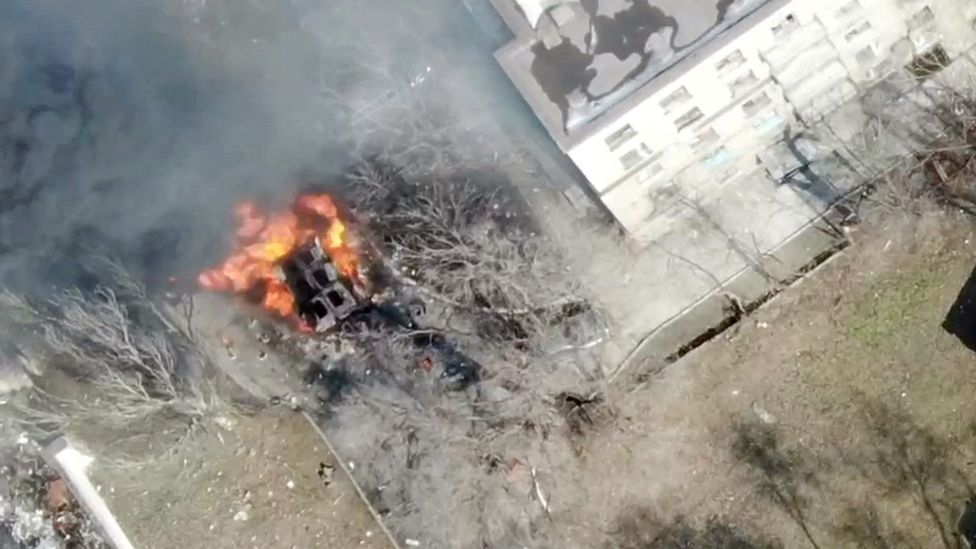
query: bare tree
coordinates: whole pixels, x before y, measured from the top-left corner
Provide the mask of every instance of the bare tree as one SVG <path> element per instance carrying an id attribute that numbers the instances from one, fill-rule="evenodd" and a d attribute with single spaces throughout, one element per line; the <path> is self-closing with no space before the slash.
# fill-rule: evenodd
<path id="1" fill-rule="evenodd" d="M 586 306 L 578 284 L 566 272 L 558 250 L 541 236 L 525 206 L 502 175 L 489 169 L 464 171 L 463 175 L 443 175 L 436 178 L 413 181 L 386 162 L 373 161 L 364 165 L 352 175 L 350 195 L 353 206 L 367 218 L 370 229 L 381 238 L 401 281 L 415 287 L 427 298 L 449 309 L 448 316 L 463 322 L 454 328 L 464 331 L 465 323 L 482 338 L 520 342 L 525 345 L 545 337 L 560 320 Z"/>
<path id="2" fill-rule="evenodd" d="M 862 202 L 868 209 L 887 214 L 907 214 L 916 216 L 935 207 L 952 209 L 976 216 L 976 169 L 974 149 L 976 145 L 976 97 L 972 92 L 972 77 L 958 72 L 939 47 L 915 57 L 902 81 L 887 86 L 901 91 L 892 95 L 895 101 L 881 101 L 865 107 L 870 117 L 869 123 L 880 128 L 886 138 L 893 136 L 910 153 L 896 161 L 868 184 Z"/>
<path id="3" fill-rule="evenodd" d="M 353 167 L 336 190 L 362 223 L 364 264 L 370 265 L 373 243 L 383 257 L 370 272 L 392 277 L 391 285 L 418 303 L 414 329 L 389 329 L 380 323 L 343 327 L 345 339 L 359 341 L 357 351 L 342 359 L 324 359 L 311 377 L 321 391 L 323 428 L 345 458 L 357 464 L 353 474 L 396 535 L 443 547 L 531 546 L 551 541 L 551 513 L 557 512 L 568 486 L 556 486 L 549 472 L 577 456 L 555 433 L 586 430 L 599 421 L 606 406 L 597 393 L 595 369 L 578 356 L 606 337 L 606 324 L 567 269 L 558 247 L 542 235 L 515 183 L 508 176 L 495 143 L 486 143 L 487 132 L 472 131 L 471 118 L 459 125 L 452 104 L 427 88 L 422 70 L 405 81 L 392 67 L 368 66 L 372 83 L 361 102 L 350 105 L 339 91 L 334 99 L 348 105 L 351 130 L 348 147 Z M 458 373 L 469 364 L 461 355 L 471 356 L 481 367 L 478 383 L 457 383 Z M 444 368 L 432 367 L 424 353 L 433 347 L 440 351 Z M 567 407 L 564 394 L 584 395 L 581 407 Z"/>
<path id="4" fill-rule="evenodd" d="M 186 335 L 169 322 L 147 296 L 145 289 L 115 263 L 102 263 L 114 267 L 103 272 L 114 287 L 99 286 L 89 291 L 69 289 L 57 293 L 45 301 L 39 301 L 5 291 L 0 294 L 0 308 L 15 324 L 7 328 L 32 340 L 34 351 L 31 358 L 44 372 L 35 379 L 36 389 L 24 399 L 15 402 L 14 420 L 30 430 L 43 432 L 80 427 L 95 427 L 107 433 L 129 436 L 147 429 L 148 422 L 160 420 L 175 421 L 182 436 L 220 407 L 211 385 L 204 379 L 205 360 Z"/>

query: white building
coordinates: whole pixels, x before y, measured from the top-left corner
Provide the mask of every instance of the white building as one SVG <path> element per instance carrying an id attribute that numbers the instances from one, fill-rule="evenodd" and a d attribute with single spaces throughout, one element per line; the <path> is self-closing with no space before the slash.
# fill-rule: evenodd
<path id="1" fill-rule="evenodd" d="M 493 0 L 494 6 L 515 34 L 515 39 L 496 53 L 497 59 L 558 145 L 574 162 L 606 207 L 635 239 L 648 242 L 666 234 L 687 211 L 688 199 L 705 204 L 743 179 L 771 166 L 764 151 L 783 138 L 787 126 L 794 132 L 814 122 L 882 78 L 911 67 L 921 59 L 951 59 L 973 45 L 976 3 L 963 0 Z"/>

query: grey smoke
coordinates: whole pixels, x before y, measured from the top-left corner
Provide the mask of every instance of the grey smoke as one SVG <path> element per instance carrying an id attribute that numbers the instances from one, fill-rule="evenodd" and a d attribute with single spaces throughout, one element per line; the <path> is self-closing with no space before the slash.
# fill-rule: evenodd
<path id="1" fill-rule="evenodd" d="M 90 227 L 96 227 L 108 237 L 129 243 L 136 242 L 151 228 L 163 227 L 174 213 L 197 222 L 218 213 L 220 195 L 248 185 L 247 173 L 258 165 L 247 160 L 264 147 L 267 133 L 254 131 L 273 118 L 256 99 L 232 85 L 235 76 L 191 53 L 189 43 L 181 37 L 183 21 L 150 2 L 72 2 L 43 0 L 39 2 L 6 2 L 0 9 L 0 33 L 4 40 L 0 62 L 0 150 L 2 154 L 0 189 L 0 244 L 4 277 L 35 275 L 36 264 L 52 260 L 47 256 L 71 244 Z"/>
<path id="2" fill-rule="evenodd" d="M 218 255 L 229 226 L 230 205 L 241 197 L 254 195 L 285 201 L 313 175 L 329 181 L 368 140 L 383 139 L 384 116 L 400 116 L 396 109 L 376 108 L 422 94 L 455 118 L 448 122 L 462 131 L 484 134 L 496 119 L 520 115 L 524 109 L 491 58 L 492 45 L 469 18 L 463 4 L 455 0 L 394 1 L 224 0 L 8 0 L 0 4 L 0 279 L 8 283 L 38 280 L 39 271 L 50 271 L 51 258 L 87 239 L 91 227 L 123 248 L 164 256 L 175 272 L 190 272 Z M 496 138 L 480 152 L 491 156 L 505 141 Z M 164 235 L 178 243 L 166 246 Z"/>
<path id="3" fill-rule="evenodd" d="M 430 134 L 404 132 L 399 119 L 414 114 L 414 97 L 436 106 L 453 144 L 470 139 L 455 155 L 470 163 L 511 153 L 529 125 L 543 133 L 491 57 L 492 45 L 468 16 L 459 0 L 2 0 L 0 14 L 0 284 L 40 288 L 74 281 L 69 251 L 84 244 L 106 241 L 144 264 L 143 276 L 193 273 L 222 257 L 231 232 L 230 206 L 244 197 L 286 202 L 307 183 L 340 181 L 337 175 L 359 155 L 390 144 L 409 149 Z M 478 540 L 536 540 L 535 527 L 546 518 L 526 494 L 510 494 L 501 469 L 486 478 L 477 414 L 493 418 L 503 409 L 510 435 L 489 444 L 500 455 L 517 455 L 532 465 L 552 456 L 538 440 L 525 445 L 521 418 L 541 426 L 553 412 L 541 397 L 541 384 L 515 396 L 502 377 L 485 384 L 485 402 L 460 394 L 438 397 L 437 406 L 419 408 L 400 382 L 364 386 L 344 399 L 329 428 L 343 454 L 361 464 L 359 480 L 391 507 L 391 521 L 400 532 L 432 541 L 431 546 L 471 546 Z M 558 394 L 577 380 L 551 366 L 532 371 Z"/>
<path id="4" fill-rule="evenodd" d="M 327 180 L 345 164 L 352 120 L 375 96 L 408 82 L 409 75 L 423 70 L 415 58 L 430 55 L 430 43 L 401 43 L 415 25 L 408 17 L 423 17 L 430 26 L 433 11 L 417 6 L 381 16 L 386 1 L 363 7 L 359 2 L 232 2 L 189 0 L 8 0 L 0 5 L 0 277 L 8 284 L 58 280 L 65 273 L 64 254 L 96 234 L 133 253 L 159 256 L 173 272 L 187 273 L 218 256 L 230 224 L 231 203 L 249 195 L 284 201 L 314 173 Z M 385 43 L 364 35 L 389 24 Z M 374 16 L 373 28 L 359 22 Z"/>

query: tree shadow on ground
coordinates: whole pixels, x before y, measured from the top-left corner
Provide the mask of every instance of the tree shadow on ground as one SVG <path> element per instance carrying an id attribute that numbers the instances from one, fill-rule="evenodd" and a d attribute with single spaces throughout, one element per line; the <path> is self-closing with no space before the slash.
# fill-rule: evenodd
<path id="1" fill-rule="evenodd" d="M 859 505 L 847 505 L 841 516 L 840 523 L 835 529 L 837 535 L 860 549 L 916 549 L 922 547 L 919 543 L 905 532 L 899 529 L 892 520 L 880 512 L 875 505 L 867 503 Z"/>
<path id="2" fill-rule="evenodd" d="M 821 525 L 819 536 L 836 538 L 863 549 L 911 549 L 928 546 L 933 535 L 945 549 L 961 549 L 962 541 L 956 531 L 957 516 L 965 503 L 975 496 L 965 473 L 957 465 L 961 449 L 907 413 L 877 401 L 864 399 L 859 404 L 865 437 L 852 436 L 838 448 L 838 462 L 821 460 L 794 447 L 784 447 L 775 426 L 754 420 L 733 422 L 732 455 L 752 472 L 757 491 L 786 513 L 801 529 L 811 544 L 818 549 L 822 546 L 810 531 L 811 499 L 818 496 L 829 502 L 827 509 L 830 522 Z M 918 506 L 918 523 L 913 531 L 911 518 L 897 517 L 886 511 L 886 501 L 914 501 Z M 843 474 L 830 491 L 822 490 L 818 478 L 839 464 L 845 466 L 830 472 Z M 869 495 L 858 495 L 855 487 L 865 482 L 875 488 Z M 927 522 L 929 527 L 916 528 Z"/>
<path id="3" fill-rule="evenodd" d="M 636 508 L 619 517 L 606 548 L 611 549 L 782 549 L 782 544 L 778 541 L 747 533 L 735 526 L 723 523 L 715 518 L 708 519 L 703 525 L 695 526 L 679 517 L 671 521 L 662 521 L 644 508 Z"/>
<path id="4" fill-rule="evenodd" d="M 738 420 L 733 423 L 732 453 L 734 457 L 749 468 L 759 493 L 771 501 L 788 515 L 800 528 L 804 535 L 815 549 L 821 548 L 809 528 L 808 511 L 810 500 L 804 492 L 817 487 L 817 480 L 810 457 L 802 454 L 796 450 L 783 448 L 773 426 L 759 421 L 751 420 Z"/>
<path id="5" fill-rule="evenodd" d="M 955 519 L 965 502 L 973 497 L 974 493 L 967 476 L 955 463 L 959 455 L 958 447 L 919 422 L 903 410 L 896 409 L 877 401 L 867 401 L 862 407 L 869 436 L 866 447 L 855 450 L 848 459 L 855 470 L 881 488 L 886 494 L 911 496 L 920 506 L 925 516 L 936 530 L 945 549 L 957 549 L 961 544 L 955 529 Z M 865 547 L 905 547 L 906 536 L 896 531 L 885 537 L 889 544 L 884 546 L 860 544 Z M 861 512 L 861 524 L 866 524 L 865 517 L 872 518 Z M 862 529 L 865 534 L 871 531 Z"/>

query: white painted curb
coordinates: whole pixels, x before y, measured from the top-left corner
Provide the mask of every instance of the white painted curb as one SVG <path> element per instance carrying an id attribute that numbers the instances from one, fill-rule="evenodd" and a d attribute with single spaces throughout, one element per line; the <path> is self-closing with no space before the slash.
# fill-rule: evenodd
<path id="1" fill-rule="evenodd" d="M 59 472 L 71 491 L 93 520 L 100 528 L 107 541 L 116 549 L 135 549 L 85 472 L 94 459 L 72 447 L 64 437 L 59 437 L 44 445 L 42 452 L 45 461 Z"/>

